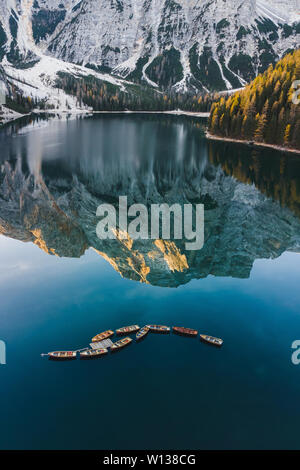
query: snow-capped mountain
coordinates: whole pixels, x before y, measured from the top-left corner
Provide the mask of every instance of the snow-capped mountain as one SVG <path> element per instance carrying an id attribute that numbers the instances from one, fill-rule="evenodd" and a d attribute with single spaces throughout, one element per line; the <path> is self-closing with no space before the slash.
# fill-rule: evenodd
<path id="1" fill-rule="evenodd" d="M 142 80 L 153 86 L 178 90 L 189 88 L 209 90 L 221 90 L 240 87 L 289 50 L 300 46 L 300 0 L 109 0 L 67 0 L 2 0 L 0 6 L 0 57 L 16 64 L 26 57 L 28 63 L 41 55 L 52 56 L 67 62 L 95 67 L 99 71 L 103 71 L 136 81 Z"/>
<path id="2" fill-rule="evenodd" d="M 83 111 L 89 111 L 85 105 L 79 105 L 76 97 L 66 93 L 56 85 L 59 73 L 70 75 L 76 78 L 83 79 L 88 76 L 92 76 L 107 86 L 111 86 L 121 91 L 126 91 L 127 86 L 132 84 L 119 77 L 115 77 L 108 73 L 104 73 L 57 58 L 47 51 L 47 44 L 40 45 L 34 26 L 34 9 L 37 5 L 37 1 L 29 0 L 1 0 L 0 7 L 0 84 L 6 88 L 8 94 L 11 94 L 12 86 L 23 95 L 45 103 L 48 110 L 53 109 L 66 112 Z M 40 20 L 40 29 L 49 32 L 48 15 L 45 21 Z M 70 8 L 79 1 L 65 2 L 66 8 Z M 58 7 L 58 2 L 39 2 L 43 4 L 49 3 Z M 63 7 L 62 2 L 59 7 Z M 51 12 L 46 14 L 51 16 Z"/>

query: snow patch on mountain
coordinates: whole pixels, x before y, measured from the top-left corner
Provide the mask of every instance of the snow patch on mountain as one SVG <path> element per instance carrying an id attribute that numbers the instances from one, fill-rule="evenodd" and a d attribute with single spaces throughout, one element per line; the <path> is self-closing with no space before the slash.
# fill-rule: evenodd
<path id="1" fill-rule="evenodd" d="M 0 3 L 0 60 L 5 59 L 15 67 L 26 62 L 31 65 L 37 60 L 41 61 L 40 68 L 48 65 L 44 57 L 50 56 L 60 60 L 59 67 L 65 62 L 85 66 L 89 65 L 101 72 L 106 72 L 126 79 L 145 83 L 156 88 L 178 91 L 218 90 L 233 89 L 242 86 L 288 51 L 300 46 L 300 0 L 113 0 L 106 2 L 91 0 L 7 0 Z M 36 66 L 31 69 L 35 81 Z M 55 62 L 50 63 L 56 69 Z"/>
<path id="2" fill-rule="evenodd" d="M 94 76 L 103 81 L 118 86 L 122 91 L 126 90 L 126 81 L 118 79 L 107 74 L 102 74 L 90 69 L 61 61 L 62 60 L 47 56 L 40 56 L 38 61 L 33 67 L 23 70 L 17 69 L 5 59 L 2 63 L 3 68 L 7 75 L 8 79 L 28 96 L 46 101 L 47 105 L 53 105 L 55 109 L 66 111 L 74 110 L 78 108 L 76 97 L 66 94 L 63 90 L 56 88 L 55 84 L 58 72 L 64 72 L 79 77 L 86 77 L 90 75 Z M 84 105 L 82 109 L 87 109 Z"/>
<path id="3" fill-rule="evenodd" d="M 257 0 L 256 3 L 257 7 L 257 11 L 260 16 L 265 17 L 279 24 L 290 24 L 300 21 L 300 0 L 288 0 L 290 1 L 282 0 L 268 0 L 270 1 Z"/>

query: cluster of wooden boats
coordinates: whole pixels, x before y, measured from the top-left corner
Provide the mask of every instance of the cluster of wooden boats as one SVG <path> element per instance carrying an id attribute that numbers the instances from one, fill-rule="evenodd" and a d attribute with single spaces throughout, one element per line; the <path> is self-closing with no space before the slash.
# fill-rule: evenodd
<path id="1" fill-rule="evenodd" d="M 91 346 L 95 348 L 75 351 L 57 351 L 46 354 L 51 360 L 71 360 L 76 359 L 78 351 L 79 353 L 80 359 L 93 359 L 108 354 L 108 348 L 113 352 L 117 351 L 132 343 L 133 339 L 127 336 L 127 337 L 120 339 L 113 343 L 109 341 L 110 345 L 106 347 L 101 347 L 97 348 L 98 345 L 92 344 L 108 340 L 114 335 L 114 330 L 108 330 L 93 337 Z M 136 341 L 139 341 L 144 338 L 149 332 L 167 334 L 171 332 L 171 328 L 163 325 L 147 325 L 141 328 L 137 324 L 116 329 L 116 334 L 120 336 L 136 333 Z M 176 334 L 197 338 L 198 334 L 198 331 L 193 329 L 173 326 L 172 331 Z M 200 340 L 208 344 L 219 347 L 223 345 L 223 339 L 213 337 L 209 335 L 200 334 Z"/>

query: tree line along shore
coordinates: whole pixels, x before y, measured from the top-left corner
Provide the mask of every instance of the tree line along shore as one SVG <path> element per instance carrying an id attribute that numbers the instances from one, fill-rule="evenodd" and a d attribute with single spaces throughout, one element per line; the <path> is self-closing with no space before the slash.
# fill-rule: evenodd
<path id="1" fill-rule="evenodd" d="M 300 49 L 287 55 L 274 66 L 270 65 L 266 72 L 260 75 L 242 90 L 226 98 L 222 97 L 213 104 L 211 109 L 208 128 L 210 133 L 216 136 L 239 140 L 243 140 L 289 148 L 300 149 Z"/>

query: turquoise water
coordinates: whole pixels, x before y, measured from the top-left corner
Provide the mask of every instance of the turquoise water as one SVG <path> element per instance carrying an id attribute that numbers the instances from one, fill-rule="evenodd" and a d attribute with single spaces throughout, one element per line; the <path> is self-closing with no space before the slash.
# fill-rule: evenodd
<path id="1" fill-rule="evenodd" d="M 11 134 L 11 127 L 1 133 L 2 165 L 0 183 L 0 226 L 6 236 L 0 236 L 0 339 L 6 342 L 6 365 L 0 365 L 0 387 L 1 410 L 0 449 L 167 449 L 299 448 L 298 426 L 299 418 L 300 366 L 293 365 L 291 343 L 300 337 L 299 192 L 299 162 L 291 157 L 232 145 L 208 144 L 194 120 L 170 117 L 103 116 L 95 120 L 52 122 L 40 130 L 22 129 L 22 134 Z M 203 251 L 192 257 L 178 245 L 181 254 L 186 254 L 188 268 L 172 271 L 163 256 L 151 264 L 148 245 L 133 246 L 131 254 L 118 245 L 101 245 L 94 235 L 93 203 L 114 198 L 125 190 L 133 197 L 171 200 L 174 187 L 179 202 L 196 199 L 204 201 L 206 208 L 206 236 Z M 93 361 L 51 362 L 39 355 L 52 350 L 85 347 L 96 333 L 135 323 L 142 325 L 149 323 L 186 326 L 223 338 L 223 349 L 215 349 L 195 339 L 152 334 L 116 354 Z M 138 262 L 139 253 L 151 271 L 145 274 Z M 243 161 L 251 168 L 250 175 L 243 171 Z"/>

